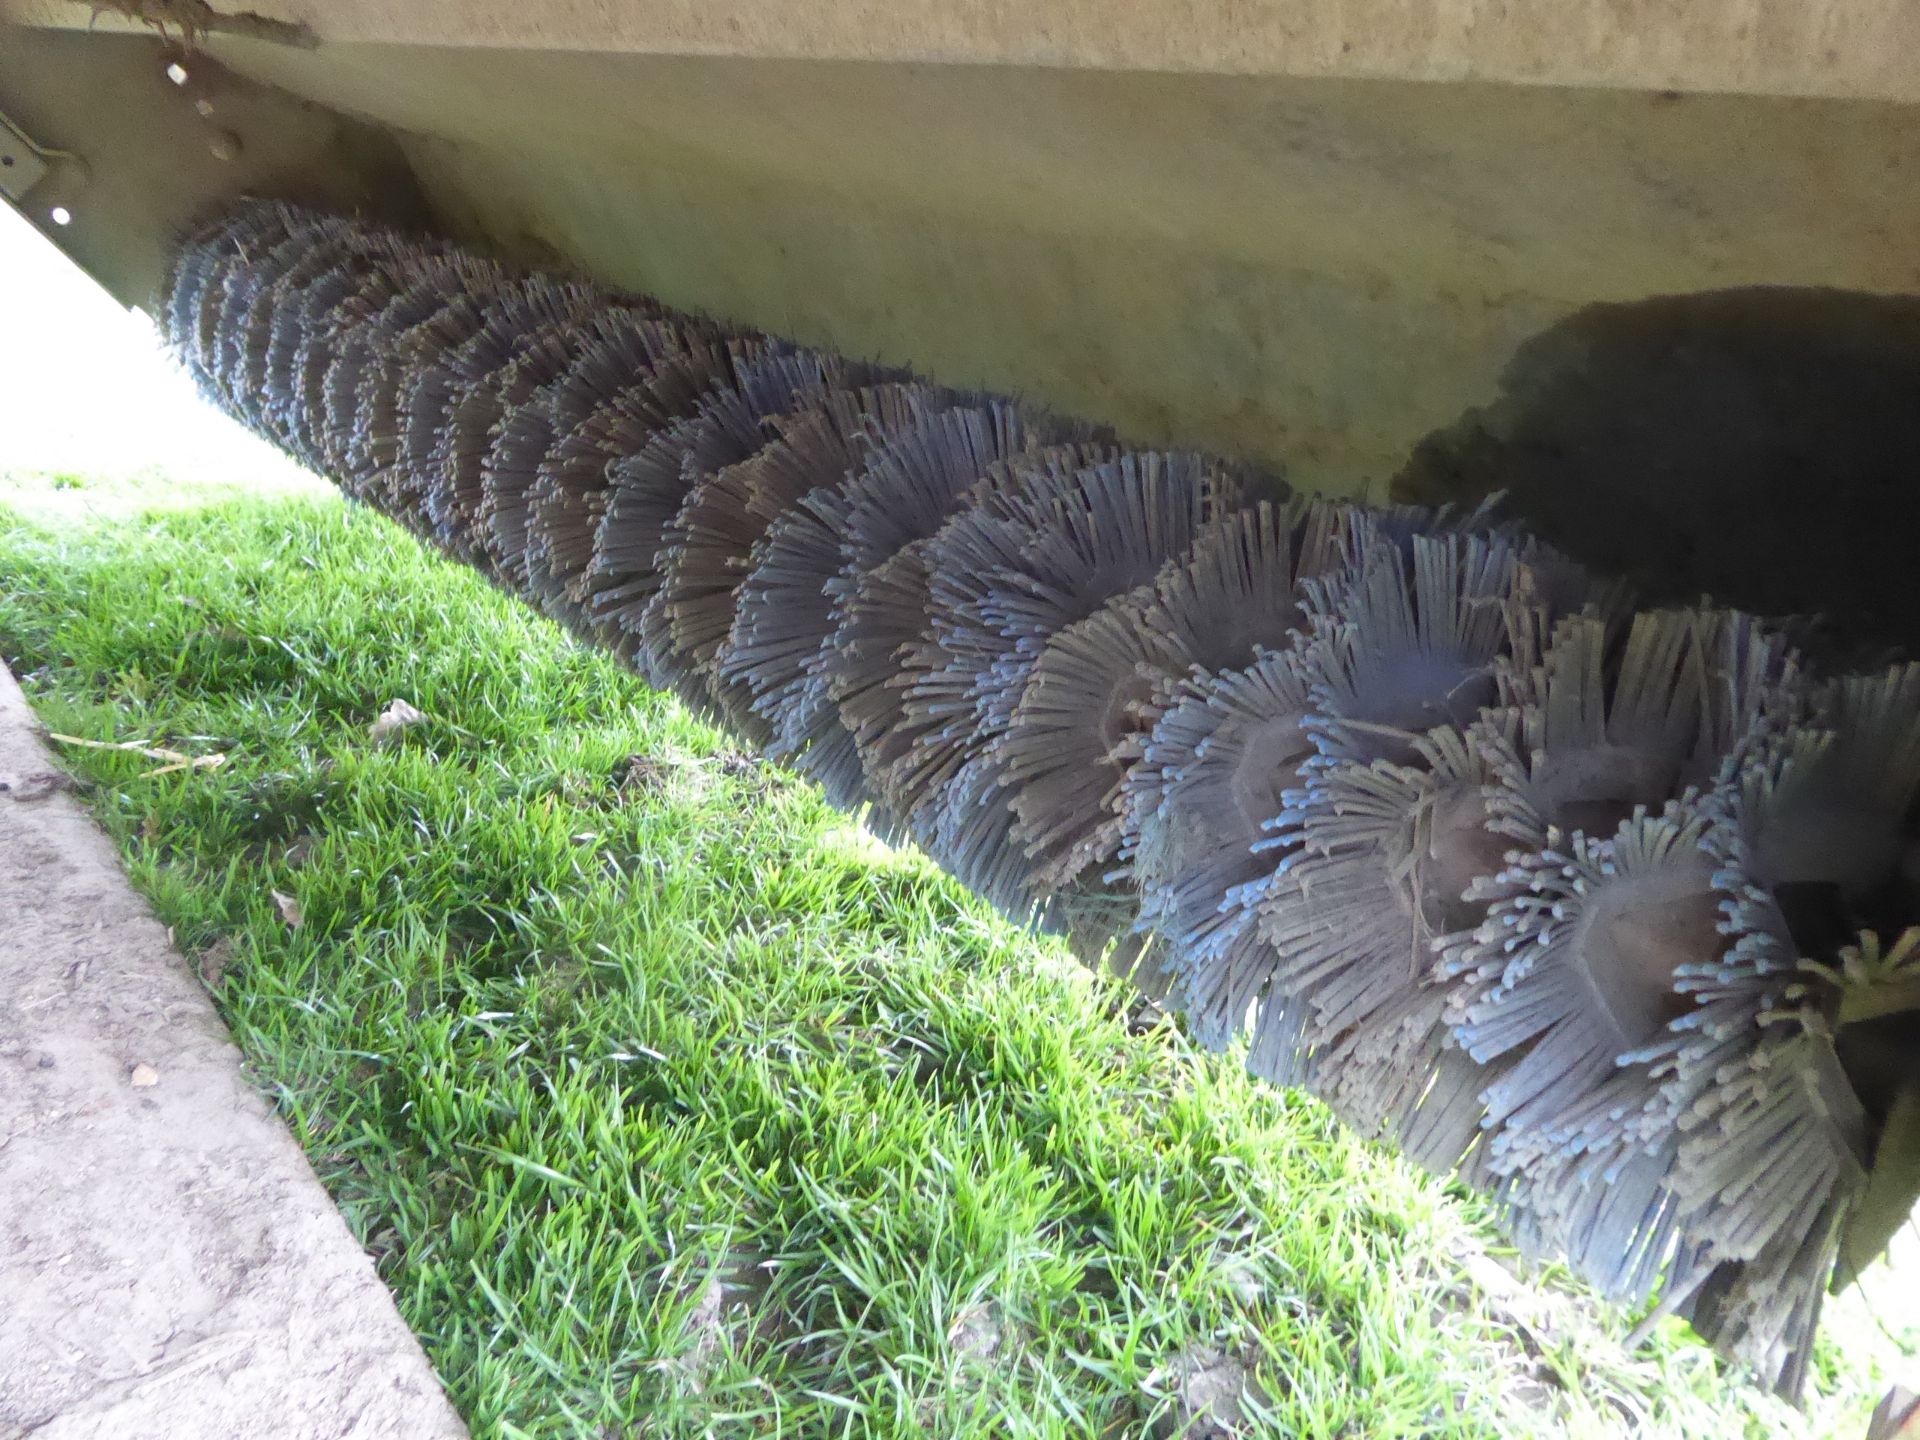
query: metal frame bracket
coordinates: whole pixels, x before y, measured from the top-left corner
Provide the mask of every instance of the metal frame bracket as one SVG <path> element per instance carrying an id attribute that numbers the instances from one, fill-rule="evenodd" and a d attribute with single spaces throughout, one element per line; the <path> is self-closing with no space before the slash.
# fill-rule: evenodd
<path id="1" fill-rule="evenodd" d="M 88 167 L 80 155 L 38 143 L 16 122 L 0 109 L 0 197 L 17 205 L 53 171 L 64 168 L 70 183 L 83 184 L 88 176 Z"/>
<path id="2" fill-rule="evenodd" d="M 38 145 L 16 124 L 0 112 L 0 195 L 16 203 L 22 202 L 30 191 L 45 177 L 59 153 L 49 151 Z"/>

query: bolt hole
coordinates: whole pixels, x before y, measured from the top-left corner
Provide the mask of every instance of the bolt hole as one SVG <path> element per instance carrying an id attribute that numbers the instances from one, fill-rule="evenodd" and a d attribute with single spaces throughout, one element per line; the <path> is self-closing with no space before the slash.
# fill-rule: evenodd
<path id="1" fill-rule="evenodd" d="M 10 168 L 14 166 L 16 162 L 14 156 L 10 154 L 0 154 L 0 168 Z"/>
<path id="2" fill-rule="evenodd" d="M 64 227 L 70 224 L 72 220 L 71 212 L 63 206 L 53 206 L 49 212 L 49 217 L 55 225 Z"/>
<path id="3" fill-rule="evenodd" d="M 177 86 L 186 84 L 189 74 L 185 67 L 177 62 L 173 62 L 168 65 L 165 72 L 168 78 Z"/>

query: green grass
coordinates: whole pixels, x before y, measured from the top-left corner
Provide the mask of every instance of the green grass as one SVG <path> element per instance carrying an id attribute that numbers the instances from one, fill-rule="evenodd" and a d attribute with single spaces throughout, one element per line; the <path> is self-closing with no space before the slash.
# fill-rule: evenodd
<path id="1" fill-rule="evenodd" d="M 296 484 L 256 496 L 135 479 L 0 478 L 0 646 L 51 731 L 227 756 L 224 766 L 152 777 L 140 755 L 68 748 L 131 875 L 202 968 L 246 1057 L 378 1266 L 477 1436 L 1141 1436 L 1171 1416 L 1198 1356 L 1244 1362 L 1260 1395 L 1243 1433 L 1311 1437 L 1856 1434 L 1913 1334 L 1889 1335 L 1854 1297 L 1836 1307 L 1805 1414 L 1751 1392 L 1674 1326 L 1637 1355 L 1621 1348 L 1626 1323 L 1555 1280 L 1515 1287 L 1489 1258 L 1493 1232 L 1471 1201 L 1341 1133 L 1314 1103 L 1259 1087 L 992 914 L 916 857 L 879 848 L 796 780 L 733 755 L 723 737 L 375 516 Z M 429 717 L 392 744 L 374 745 L 367 726 L 397 697 Z"/>

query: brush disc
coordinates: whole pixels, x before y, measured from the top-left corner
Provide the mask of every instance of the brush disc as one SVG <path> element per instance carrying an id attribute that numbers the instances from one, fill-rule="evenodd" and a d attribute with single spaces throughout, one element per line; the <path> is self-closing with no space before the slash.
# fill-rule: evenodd
<path id="1" fill-rule="evenodd" d="M 1490 506 L 1441 511 L 1272 500 L 1274 482 L 1195 454 L 1133 451 L 1107 434 L 567 280 L 521 274 L 447 243 L 272 201 L 252 201 L 183 235 L 155 312 L 173 354 L 210 402 L 802 773 L 889 838 L 912 837 L 963 884 L 1178 1009 L 1206 1045 L 1245 1040 L 1255 1075 L 1318 1092 L 1350 1125 L 1481 1191 L 1522 1249 L 1562 1258 L 1609 1295 L 1677 1317 L 1789 1395 L 1803 1382 L 1824 1287 L 1877 1254 L 1920 1192 L 1920 788 L 1920 666 L 1814 678 L 1776 623 L 1712 607 L 1638 612 L 1625 586 L 1592 579 Z"/>

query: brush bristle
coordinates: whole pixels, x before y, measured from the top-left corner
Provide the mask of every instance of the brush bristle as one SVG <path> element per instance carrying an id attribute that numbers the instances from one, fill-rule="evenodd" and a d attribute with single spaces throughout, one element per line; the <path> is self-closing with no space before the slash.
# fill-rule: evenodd
<path id="1" fill-rule="evenodd" d="M 567 280 L 517 272 L 444 243 L 271 201 L 248 203 L 184 235 L 155 310 L 164 340 L 210 402 L 806 776 L 889 838 L 911 837 L 964 884 L 1177 1009 L 1207 1046 L 1245 1041 L 1255 1075 L 1317 1092 L 1349 1123 L 1485 1193 L 1523 1248 L 1560 1257 L 1609 1294 L 1679 1316 L 1785 1393 L 1802 1383 L 1824 1286 L 1880 1249 L 1920 1186 L 1920 931 L 1920 666 L 1815 680 L 1773 622 L 1705 607 L 1639 612 L 1625 586 L 1589 576 L 1496 510 L 1377 509 L 1291 498 L 1279 482 L 1196 454 L 1133 451 L 1103 431 Z"/>

